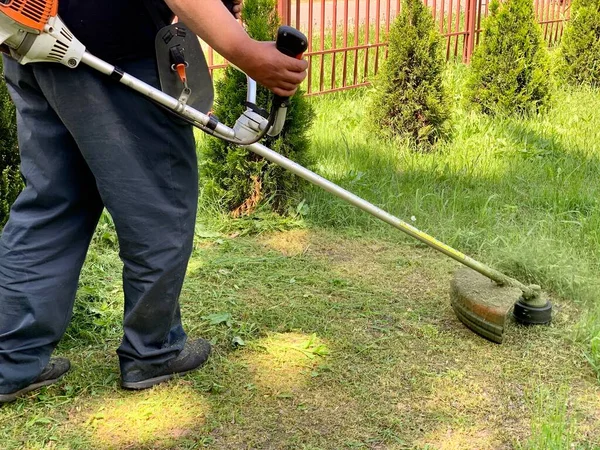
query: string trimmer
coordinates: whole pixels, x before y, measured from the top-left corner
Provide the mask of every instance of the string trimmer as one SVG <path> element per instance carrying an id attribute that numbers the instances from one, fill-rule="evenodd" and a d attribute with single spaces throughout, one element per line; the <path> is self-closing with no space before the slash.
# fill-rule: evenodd
<path id="1" fill-rule="evenodd" d="M 161 31 L 162 35 L 156 40 L 166 43 L 165 55 L 157 55 L 163 90 L 156 89 L 89 53 L 67 28 L 57 14 L 59 0 L 0 0 L 0 47 L 22 64 L 41 62 L 56 62 L 75 70 L 82 63 L 145 96 L 208 134 L 243 147 L 286 169 L 387 223 L 474 270 L 460 270 L 452 281 L 451 303 L 459 319 L 473 331 L 495 342 L 502 343 L 506 318 L 514 307 L 513 315 L 517 321 L 526 324 L 549 323 L 552 307 L 538 286 L 528 286 L 461 253 L 361 198 L 257 142 L 266 135 L 276 136 L 283 127 L 289 102 L 287 98 L 274 97 L 270 114 L 256 106 L 256 83 L 248 78 L 247 108 L 231 129 L 208 114 L 207 97 L 212 103 L 212 80 L 209 88 L 199 101 L 201 111 L 191 105 L 191 101 L 198 93 L 188 81 L 190 59 L 195 73 L 208 73 L 203 56 L 190 57 L 188 33 L 183 24 L 175 24 Z M 278 29 L 277 48 L 289 56 L 299 57 L 307 50 L 307 38 L 294 28 L 285 26 Z M 178 96 L 165 93 L 177 88 Z M 164 56 L 167 64 L 159 63 Z M 188 47 L 188 57 L 183 53 Z"/>

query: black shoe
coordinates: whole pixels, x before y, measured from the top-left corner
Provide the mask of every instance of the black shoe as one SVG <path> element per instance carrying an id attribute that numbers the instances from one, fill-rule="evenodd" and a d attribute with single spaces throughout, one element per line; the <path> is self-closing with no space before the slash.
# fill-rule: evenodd
<path id="1" fill-rule="evenodd" d="M 201 367 L 207 361 L 211 351 L 211 346 L 209 342 L 203 339 L 199 339 L 186 342 L 184 348 L 176 358 L 168 362 L 165 366 L 149 372 L 134 371 L 133 373 L 124 376 L 121 382 L 121 386 L 126 389 L 139 390 L 146 389 L 168 380 L 175 375 L 182 375 L 196 369 Z"/>
<path id="2" fill-rule="evenodd" d="M 19 396 L 40 388 L 46 386 L 56 383 L 58 380 L 70 370 L 70 361 L 66 358 L 51 358 L 48 364 L 37 378 L 29 385 L 13 393 L 7 394 L 0 394 L 0 403 L 8 403 L 16 400 Z"/>

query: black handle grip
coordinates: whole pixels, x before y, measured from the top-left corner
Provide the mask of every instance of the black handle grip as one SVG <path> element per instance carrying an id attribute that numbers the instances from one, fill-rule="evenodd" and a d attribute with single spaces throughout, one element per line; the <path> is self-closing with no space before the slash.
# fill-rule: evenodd
<path id="1" fill-rule="evenodd" d="M 298 30 L 290 26 L 284 25 L 279 28 L 278 30 L 276 42 L 277 49 L 281 52 L 291 57 L 300 58 L 307 49 L 308 47 L 308 41 L 305 35 Z"/>
<path id="2" fill-rule="evenodd" d="M 298 30 L 290 26 L 284 25 L 279 28 L 277 33 L 276 46 L 278 50 L 288 56 L 300 59 L 308 47 L 308 41 L 305 35 Z M 289 97 L 283 97 L 275 95 L 272 103 L 281 107 L 287 107 L 289 104 Z"/>

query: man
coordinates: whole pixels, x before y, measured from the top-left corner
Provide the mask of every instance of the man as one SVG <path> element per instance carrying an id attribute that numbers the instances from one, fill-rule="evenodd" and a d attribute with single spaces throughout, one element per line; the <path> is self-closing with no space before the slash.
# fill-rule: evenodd
<path id="1" fill-rule="evenodd" d="M 19 142 L 26 187 L 16 201 L 0 239 L 0 402 L 10 402 L 25 393 L 57 381 L 71 366 L 66 358 L 50 358 L 70 319 L 81 267 L 102 209 L 106 207 L 113 217 L 119 239 L 125 300 L 124 335 L 118 352 L 123 388 L 143 389 L 202 366 L 210 354 L 210 345 L 204 340 L 188 341 L 182 327 L 178 300 L 191 251 L 197 204 L 197 165 L 193 130 L 144 98 L 104 76 L 83 67 L 73 71 L 57 64 L 20 65 L 5 57 L 5 76 L 18 113 Z M 59 15 L 90 51 L 150 84 L 158 86 L 154 47 L 156 11 L 169 23 L 174 14 L 219 53 L 276 94 L 290 97 L 304 78 L 308 63 L 280 54 L 274 44 L 252 41 L 219 0 L 60 0 Z M 239 15 L 239 3 L 233 10 Z"/>

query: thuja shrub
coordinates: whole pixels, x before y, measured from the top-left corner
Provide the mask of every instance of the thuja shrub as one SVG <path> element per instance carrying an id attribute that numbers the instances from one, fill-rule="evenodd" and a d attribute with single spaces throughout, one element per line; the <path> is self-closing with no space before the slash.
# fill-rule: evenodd
<path id="1" fill-rule="evenodd" d="M 431 13 L 421 0 L 403 0 L 401 13 L 395 20 L 390 31 L 388 57 L 375 81 L 375 87 L 369 108 L 369 118 L 374 129 L 384 136 L 406 139 L 422 150 L 429 150 L 440 140 L 448 138 L 450 133 L 450 103 L 443 85 L 443 77 L 445 66 L 445 60 L 442 52 L 443 40 L 436 28 Z"/>
<path id="2" fill-rule="evenodd" d="M 552 89 L 551 72 L 549 55 L 542 36 L 540 27 L 535 18 L 532 0 L 493 0 L 490 6 L 490 14 L 483 24 L 483 35 L 481 44 L 476 48 L 472 60 L 470 77 L 468 83 L 468 98 L 480 111 L 489 114 L 520 115 L 537 112 L 550 104 Z"/>
<path id="3" fill-rule="evenodd" d="M 571 18 L 567 23 L 561 46 L 561 52 L 563 60 L 562 71 L 568 81 L 577 84 L 586 84 L 596 87 L 600 87 L 600 0 L 574 0 L 571 12 Z"/>
<path id="4" fill-rule="evenodd" d="M 267 207 L 278 213 L 286 213 L 301 200 L 302 189 L 304 182 L 296 176 L 248 151 L 217 139 L 211 139 L 204 148 L 201 166 L 201 175 L 204 192 L 209 199 L 217 200 L 235 216 L 251 214 L 257 207 Z M 308 155 L 309 145 L 308 133 L 311 126 L 313 114 L 310 105 L 299 90 L 292 99 L 283 131 L 277 138 L 268 137 L 262 142 L 277 152 L 303 165 L 311 165 Z M 214 113 L 222 122 L 232 125 L 245 109 L 244 103 L 246 99 L 246 76 L 232 67 L 228 67 L 225 71 L 224 77 L 215 84 L 216 97 Z M 280 23 L 277 13 L 276 0 L 245 0 L 242 14 L 246 29 L 252 38 L 262 41 L 274 41 Z M 259 85 L 257 95 L 258 106 L 265 107 L 271 103 L 272 93 Z"/>
<path id="5" fill-rule="evenodd" d="M 16 118 L 14 106 L 9 96 L 3 77 L 0 77 L 0 230 L 7 221 L 11 205 L 24 186 L 19 169 L 19 157 L 17 141 Z M 2 73 L 2 59 L 0 56 L 0 73 Z"/>

